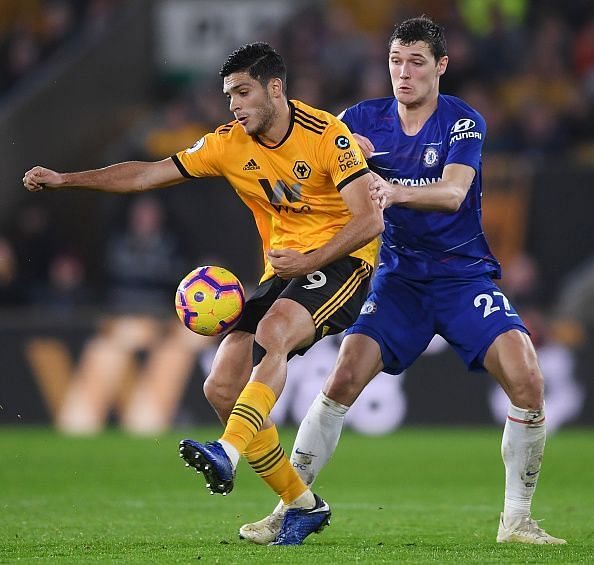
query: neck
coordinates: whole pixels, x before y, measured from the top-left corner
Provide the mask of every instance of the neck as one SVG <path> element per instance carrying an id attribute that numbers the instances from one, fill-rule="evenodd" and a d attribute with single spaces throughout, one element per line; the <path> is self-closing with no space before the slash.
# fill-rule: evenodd
<path id="1" fill-rule="evenodd" d="M 408 135 L 415 135 L 421 130 L 423 126 L 436 109 L 438 104 L 438 99 L 437 94 L 429 100 L 418 105 L 405 105 L 398 102 L 398 114 L 403 131 Z"/>
<path id="2" fill-rule="evenodd" d="M 277 107 L 276 115 L 269 128 L 265 131 L 258 135 L 258 137 L 262 143 L 273 146 L 278 144 L 285 136 L 290 126 L 291 116 L 291 110 L 287 101 L 285 98 L 284 102 Z"/>

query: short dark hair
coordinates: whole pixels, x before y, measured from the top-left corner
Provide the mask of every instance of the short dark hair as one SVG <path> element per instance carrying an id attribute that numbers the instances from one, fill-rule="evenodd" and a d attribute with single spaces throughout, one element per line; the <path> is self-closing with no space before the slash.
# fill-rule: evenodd
<path id="1" fill-rule="evenodd" d="M 423 16 L 408 19 L 397 25 L 389 41 L 389 48 L 391 48 L 393 42 L 397 40 L 404 45 L 409 45 L 418 41 L 423 41 L 428 45 L 436 61 L 447 54 L 447 45 L 444 33 L 443 27 L 432 21 L 429 17 L 422 15 Z"/>
<path id="2" fill-rule="evenodd" d="M 257 42 L 246 44 L 232 52 L 222 66 L 219 74 L 223 79 L 233 73 L 240 72 L 247 72 L 250 77 L 258 81 L 265 87 L 272 78 L 280 78 L 283 83 L 286 93 L 286 80 L 287 72 L 285 64 L 282 58 L 268 43 L 262 42 Z"/>

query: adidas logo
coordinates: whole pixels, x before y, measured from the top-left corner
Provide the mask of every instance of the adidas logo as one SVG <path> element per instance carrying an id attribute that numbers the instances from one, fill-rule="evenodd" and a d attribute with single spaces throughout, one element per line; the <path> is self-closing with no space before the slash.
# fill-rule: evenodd
<path id="1" fill-rule="evenodd" d="M 259 170 L 260 166 L 256 163 L 254 159 L 252 158 L 244 165 L 243 169 L 244 171 L 255 170 Z"/>

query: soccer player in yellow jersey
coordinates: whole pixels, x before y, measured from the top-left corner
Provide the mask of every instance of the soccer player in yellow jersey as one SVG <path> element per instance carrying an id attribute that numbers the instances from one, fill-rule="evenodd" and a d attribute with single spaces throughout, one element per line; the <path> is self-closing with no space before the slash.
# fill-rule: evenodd
<path id="1" fill-rule="evenodd" d="M 241 454 L 289 507 L 275 545 L 297 545 L 327 524 L 331 513 L 328 504 L 310 491 L 291 465 L 279 443 L 278 433 L 268 416 L 285 384 L 287 361 L 294 353 L 301 354 L 324 335 L 338 333 L 353 324 L 365 299 L 383 225 L 381 209 L 370 198 L 371 175 L 359 147 L 345 125 L 332 115 L 286 97 L 286 68 L 281 57 L 266 43 L 252 43 L 237 49 L 222 66 L 223 90 L 235 119 L 199 140 L 194 146 L 159 162 L 126 162 L 91 171 L 60 173 L 37 165 L 26 173 L 22 182 L 29 191 L 75 187 L 119 193 L 138 192 L 169 186 L 193 177 L 225 176 L 253 214 L 262 240 L 265 268 L 259 286 L 247 302 L 241 322 L 223 339 L 204 387 L 206 396 L 226 427 L 219 441 L 202 444 L 189 439 L 180 441 L 180 457 L 204 476 L 211 492 L 226 494 L 232 489 L 236 466 Z"/>

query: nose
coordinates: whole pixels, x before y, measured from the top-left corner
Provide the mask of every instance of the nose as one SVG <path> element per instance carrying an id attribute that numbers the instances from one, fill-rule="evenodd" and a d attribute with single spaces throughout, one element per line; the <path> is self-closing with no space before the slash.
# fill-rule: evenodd
<path id="1" fill-rule="evenodd" d="M 239 109 L 239 105 L 237 101 L 237 98 L 233 96 L 230 96 L 229 101 L 229 107 L 231 112 L 235 112 Z"/>
<path id="2" fill-rule="evenodd" d="M 410 78 L 410 68 L 408 63 L 403 63 L 401 66 L 400 71 L 400 75 L 399 75 L 401 79 L 405 79 Z"/>

